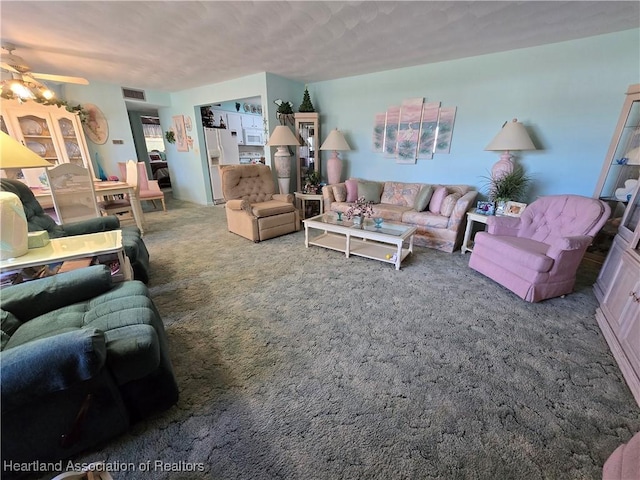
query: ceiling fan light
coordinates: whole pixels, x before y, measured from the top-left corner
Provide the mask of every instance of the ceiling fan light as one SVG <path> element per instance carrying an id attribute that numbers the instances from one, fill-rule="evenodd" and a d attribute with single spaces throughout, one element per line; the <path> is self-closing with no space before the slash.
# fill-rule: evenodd
<path id="1" fill-rule="evenodd" d="M 23 82 L 16 80 L 10 81 L 9 87 L 13 93 L 22 99 L 31 99 L 35 97 L 33 93 Z"/>
<path id="2" fill-rule="evenodd" d="M 51 100 L 55 95 L 54 92 L 47 88 L 45 88 L 40 91 L 40 92 L 42 96 L 43 97 L 47 100 Z"/>

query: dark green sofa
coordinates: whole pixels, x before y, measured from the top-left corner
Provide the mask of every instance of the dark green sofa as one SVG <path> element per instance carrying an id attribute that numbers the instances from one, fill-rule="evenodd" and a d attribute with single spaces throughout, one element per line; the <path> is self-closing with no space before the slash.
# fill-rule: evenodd
<path id="1" fill-rule="evenodd" d="M 16 194 L 22 202 L 28 224 L 29 232 L 46 230 L 50 238 L 55 238 L 115 230 L 120 228 L 120 222 L 116 216 L 106 216 L 68 224 L 58 225 L 43 209 L 28 186 L 18 180 L 0 179 L 0 190 Z M 129 259 L 134 273 L 134 279 L 147 283 L 149 279 L 149 253 L 141 237 L 140 230 L 136 227 L 131 226 L 122 228 L 122 236 L 125 253 Z"/>
<path id="2" fill-rule="evenodd" d="M 0 292 L 1 336 L 0 368 L 1 412 L 1 450 L 3 465 L 9 462 L 54 461 L 66 458 L 126 431 L 131 423 L 160 410 L 167 409 L 177 401 L 178 390 L 169 356 L 166 333 L 162 321 L 145 285 L 137 280 L 113 285 L 109 269 L 101 264 L 42 279 L 3 288 Z"/>

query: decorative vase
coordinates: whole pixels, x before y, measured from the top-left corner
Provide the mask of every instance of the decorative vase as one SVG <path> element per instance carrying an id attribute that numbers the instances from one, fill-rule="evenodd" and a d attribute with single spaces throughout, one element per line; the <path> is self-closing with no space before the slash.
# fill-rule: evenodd
<path id="1" fill-rule="evenodd" d="M 363 221 L 363 217 L 361 215 L 357 215 L 353 217 L 353 224 L 357 226 L 358 226 L 362 225 Z"/>

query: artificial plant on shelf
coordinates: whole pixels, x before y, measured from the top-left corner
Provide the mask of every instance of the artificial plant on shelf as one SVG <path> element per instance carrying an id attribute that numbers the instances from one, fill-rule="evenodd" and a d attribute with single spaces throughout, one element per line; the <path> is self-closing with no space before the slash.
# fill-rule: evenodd
<path id="1" fill-rule="evenodd" d="M 302 102 L 299 107 L 299 112 L 304 113 L 311 113 L 315 112 L 315 110 L 310 98 L 310 96 L 307 88 L 305 86 L 305 89 Z"/>
<path id="2" fill-rule="evenodd" d="M 294 118 L 293 106 L 291 102 L 279 100 L 275 102 L 278 106 L 277 113 L 277 117 L 282 125 L 286 125 L 288 122 L 293 125 L 293 116 Z"/>
<path id="3" fill-rule="evenodd" d="M 175 143 L 176 139 L 175 138 L 175 134 L 173 130 L 169 130 L 165 132 L 165 139 L 166 139 L 168 143 L 172 144 Z"/>

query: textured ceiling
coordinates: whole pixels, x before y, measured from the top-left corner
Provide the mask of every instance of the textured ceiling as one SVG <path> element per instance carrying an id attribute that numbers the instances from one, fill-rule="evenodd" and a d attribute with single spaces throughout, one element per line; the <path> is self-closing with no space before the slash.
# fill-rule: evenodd
<path id="1" fill-rule="evenodd" d="M 501 2 L 425 1 L 398 2 L 370 1 L 356 2 L 220 1 L 127 1 L 50 1 L 42 2 L 1 0 L 0 5 L 0 33 L 3 44 L 8 41 L 19 46 L 14 53 L 24 58 L 34 72 L 79 76 L 129 87 L 174 91 L 215 83 L 265 71 L 304 82 L 313 82 L 557 42 L 640 27 L 640 2 L 590 1 Z"/>

